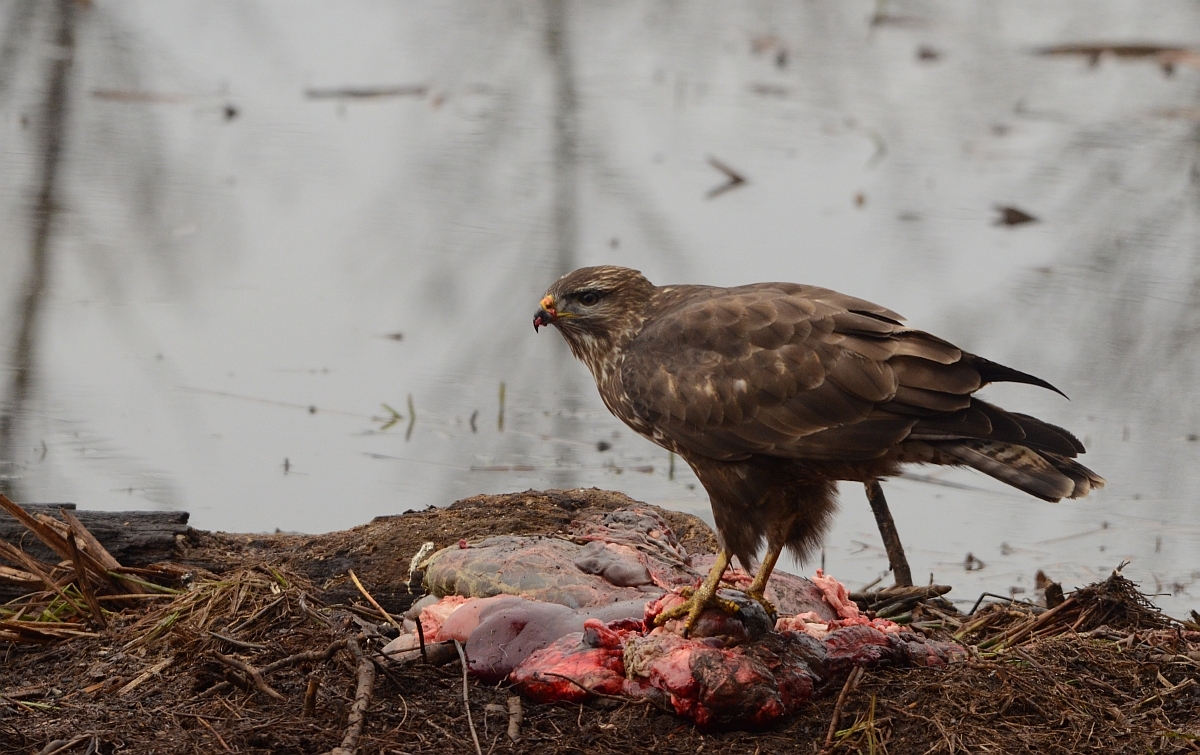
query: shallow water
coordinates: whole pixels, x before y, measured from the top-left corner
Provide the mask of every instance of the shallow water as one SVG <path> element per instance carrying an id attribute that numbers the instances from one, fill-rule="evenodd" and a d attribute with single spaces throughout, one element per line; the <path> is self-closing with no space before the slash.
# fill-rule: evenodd
<path id="1" fill-rule="evenodd" d="M 489 3 L 325 4 L 95 3 L 76 10 L 64 45 L 56 3 L 0 4 L 0 302 L 0 354 L 9 375 L 0 394 L 10 424 L 3 471 L 10 495 L 26 500 L 71 500 L 86 508 L 185 508 L 202 529 L 324 531 L 481 492 L 596 485 L 709 518 L 706 498 L 686 469 L 611 418 L 557 336 L 528 327 L 541 292 L 564 270 L 605 261 L 639 267 L 656 283 L 791 280 L 824 285 L 879 302 L 968 349 L 1053 381 L 1073 399 L 1018 385 L 988 392 L 996 402 L 1076 430 L 1109 487 L 1085 500 L 1046 505 L 974 473 L 933 469 L 885 486 L 915 573 L 953 584 L 959 600 L 1029 588 L 1038 567 L 1070 586 L 1103 575 L 1120 563 L 1174 614 L 1194 607 L 1200 568 L 1198 358 L 1200 354 L 1199 69 L 1180 63 L 1169 76 L 1151 59 L 1035 55 L 1038 46 L 1082 41 L 1161 42 L 1199 47 L 1200 11 L 1193 3 L 1162 3 L 1149 15 L 1138 2 L 996 3 Z M 888 564 L 861 490 L 849 484 L 823 556 L 828 570 L 855 586 L 874 580 Z M 30 303 L 37 197 L 52 173 L 54 200 L 40 293 Z M 59 113 L 50 108 L 54 62 L 69 60 Z M 997 204 L 1021 208 L 1040 222 L 997 226 Z M 60 122 L 64 149 L 48 174 L 45 133 Z M 726 179 L 710 157 L 746 176 L 748 182 L 709 198 Z M 374 97 L 325 96 L 345 87 L 410 88 Z M 985 566 L 965 571 L 968 552 Z"/>

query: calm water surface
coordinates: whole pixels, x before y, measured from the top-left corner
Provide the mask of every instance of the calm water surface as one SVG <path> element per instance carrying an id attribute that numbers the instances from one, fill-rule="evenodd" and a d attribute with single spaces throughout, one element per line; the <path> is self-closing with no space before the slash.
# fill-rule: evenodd
<path id="1" fill-rule="evenodd" d="M 1141 41 L 1200 48 L 1200 7 L 1190 2 L 1065 2 L 616 3 L 512 2 L 371 3 L 45 2 L 0 2 L 0 389 L 4 486 L 19 500 L 71 500 L 88 509 L 187 509 L 198 528 L 321 532 L 482 492 L 596 485 L 709 518 L 707 499 L 688 470 L 611 418 L 555 333 L 535 336 L 529 322 L 544 288 L 565 270 L 602 261 L 638 267 L 657 283 L 786 280 L 824 285 L 882 303 L 967 349 L 1051 380 L 1072 399 L 1017 385 L 989 391 L 990 399 L 1076 430 L 1109 487 L 1085 500 L 1047 505 L 974 473 L 934 470 L 885 485 L 915 573 L 955 585 L 956 598 L 1029 589 L 1039 567 L 1070 586 L 1105 575 L 1119 563 L 1175 615 L 1200 604 L 1200 372 L 1200 68 L 1183 63 L 1168 76 L 1153 59 L 1036 55 L 1046 44 Z M 848 485 L 824 554 L 828 569 L 855 587 L 877 578 L 888 565 L 860 486 Z M 1039 222 L 998 226 L 998 206 L 1018 207 Z M 710 157 L 745 176 L 745 184 L 710 197 L 726 180 Z M 969 552 L 984 568 L 965 570 Z"/>

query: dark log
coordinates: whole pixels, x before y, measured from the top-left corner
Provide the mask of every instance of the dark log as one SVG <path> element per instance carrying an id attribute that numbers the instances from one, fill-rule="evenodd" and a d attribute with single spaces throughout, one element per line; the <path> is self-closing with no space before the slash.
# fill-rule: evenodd
<path id="1" fill-rule="evenodd" d="M 189 514 L 183 511 L 135 511 L 117 512 L 77 510 L 74 503 L 51 503 L 47 504 L 20 504 L 32 515 L 44 514 L 60 520 L 59 509 L 69 509 L 122 566 L 142 566 L 176 556 L 176 535 L 187 534 Z M 56 563 L 62 559 L 46 547 L 7 512 L 0 511 L 0 538 L 20 547 L 39 560 Z"/>

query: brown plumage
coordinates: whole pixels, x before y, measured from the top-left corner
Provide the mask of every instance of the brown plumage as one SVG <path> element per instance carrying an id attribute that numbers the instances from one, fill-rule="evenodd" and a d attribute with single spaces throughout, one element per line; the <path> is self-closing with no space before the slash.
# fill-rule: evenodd
<path id="1" fill-rule="evenodd" d="M 557 326 L 575 356 L 589 366 L 605 405 L 635 431 L 685 459 L 708 492 L 722 546 L 748 566 L 765 538 L 768 544 L 767 573 L 781 547 L 788 547 L 802 560 L 819 541 L 835 509 L 836 480 L 869 481 L 897 473 L 902 463 L 913 462 L 972 467 L 1044 500 L 1081 497 L 1105 481 L 1073 459 L 1085 449 L 1070 432 L 1027 415 L 1008 412 L 971 395 L 989 382 L 1022 382 L 1058 391 L 1050 383 L 965 352 L 939 338 L 904 326 L 899 315 L 878 305 L 822 288 L 788 283 L 764 283 L 728 288 L 691 285 L 657 287 L 631 268 L 604 266 L 578 269 L 551 285 L 533 324 Z"/>

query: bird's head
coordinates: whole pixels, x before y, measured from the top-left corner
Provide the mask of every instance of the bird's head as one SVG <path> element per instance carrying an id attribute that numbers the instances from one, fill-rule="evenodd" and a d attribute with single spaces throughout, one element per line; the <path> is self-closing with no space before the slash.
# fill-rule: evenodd
<path id="1" fill-rule="evenodd" d="M 639 271 L 616 266 L 598 266 L 578 269 L 564 276 L 551 286 L 541 301 L 533 322 L 535 329 L 552 324 L 558 328 L 576 356 L 590 363 L 585 354 L 596 351 L 597 347 L 610 349 L 636 334 L 644 319 L 644 308 L 656 288 Z"/>

